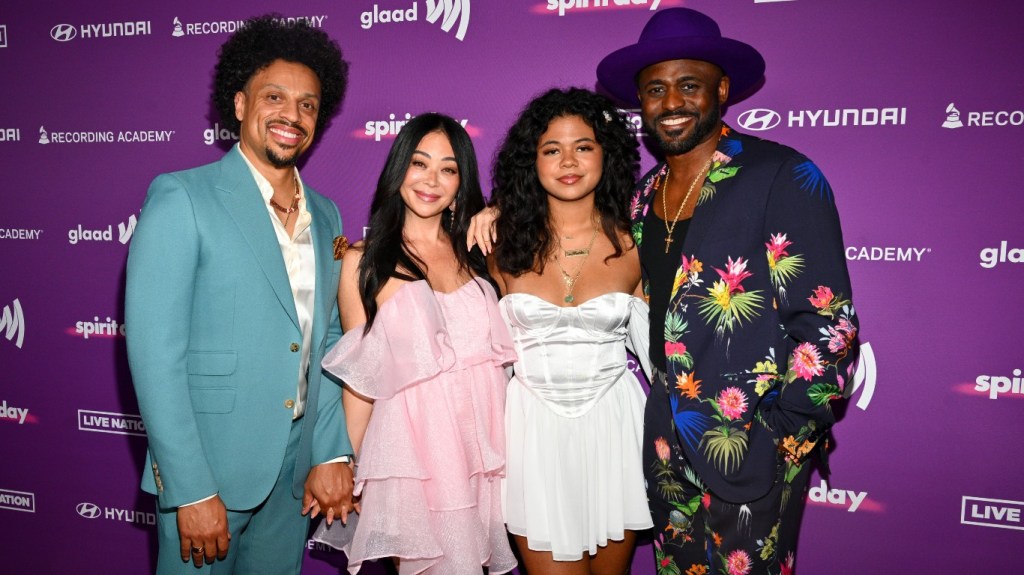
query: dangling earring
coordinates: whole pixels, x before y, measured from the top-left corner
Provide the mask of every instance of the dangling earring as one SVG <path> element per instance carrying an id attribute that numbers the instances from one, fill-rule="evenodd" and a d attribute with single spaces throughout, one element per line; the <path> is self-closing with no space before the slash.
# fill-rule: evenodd
<path id="1" fill-rule="evenodd" d="M 456 201 L 453 200 L 448 209 L 450 210 L 449 230 L 450 234 L 453 230 L 454 226 L 455 213 L 456 207 Z"/>

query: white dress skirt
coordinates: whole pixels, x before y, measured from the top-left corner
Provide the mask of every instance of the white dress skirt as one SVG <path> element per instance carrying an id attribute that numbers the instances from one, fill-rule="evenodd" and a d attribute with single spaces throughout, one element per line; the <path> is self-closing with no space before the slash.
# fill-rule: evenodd
<path id="1" fill-rule="evenodd" d="M 647 367 L 648 307 L 642 300 L 618 291 L 593 298 L 576 307 L 561 307 L 526 293 L 510 293 L 499 302 L 502 313 L 509 326 L 518 358 L 506 397 L 507 470 L 503 485 L 504 518 L 511 533 L 526 537 L 530 550 L 551 552 L 556 561 L 580 560 L 584 553 L 593 554 L 610 540 L 623 540 L 625 530 L 644 530 L 653 526 L 647 503 L 641 453 L 645 393 L 628 365 L 627 344 Z"/>

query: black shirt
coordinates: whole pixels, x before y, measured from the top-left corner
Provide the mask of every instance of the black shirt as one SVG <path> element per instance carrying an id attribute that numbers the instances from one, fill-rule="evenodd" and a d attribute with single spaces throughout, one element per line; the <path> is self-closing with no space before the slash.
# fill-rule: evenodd
<path id="1" fill-rule="evenodd" d="M 680 265 L 683 252 L 683 241 L 688 230 L 690 219 L 679 220 L 674 227 L 669 252 L 665 254 L 666 222 L 656 215 L 652 206 L 645 217 L 644 232 L 640 249 L 641 263 L 649 283 L 650 329 L 650 357 L 652 366 L 664 372 L 666 364 L 664 329 L 666 315 L 675 274 Z"/>

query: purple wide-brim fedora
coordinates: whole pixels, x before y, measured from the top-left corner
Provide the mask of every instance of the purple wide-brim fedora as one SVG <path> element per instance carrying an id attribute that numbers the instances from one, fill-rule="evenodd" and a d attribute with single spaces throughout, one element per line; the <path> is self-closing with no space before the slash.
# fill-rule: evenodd
<path id="1" fill-rule="evenodd" d="M 763 57 L 751 46 L 739 41 L 723 37 L 716 22 L 701 12 L 686 8 L 670 8 L 655 13 L 644 27 L 637 43 L 612 52 L 599 63 L 596 73 L 600 84 L 614 96 L 630 104 L 639 105 L 636 80 L 638 75 L 644 68 L 662 61 L 685 59 L 706 61 L 718 65 L 730 79 L 730 101 L 742 95 L 761 80 L 764 74 L 765 64 Z"/>

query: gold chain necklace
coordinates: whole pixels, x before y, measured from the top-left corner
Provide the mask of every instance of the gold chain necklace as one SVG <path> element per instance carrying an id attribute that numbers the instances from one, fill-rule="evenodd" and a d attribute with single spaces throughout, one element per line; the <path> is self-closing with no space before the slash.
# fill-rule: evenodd
<path id="1" fill-rule="evenodd" d="M 286 215 L 283 225 L 286 227 L 291 217 L 291 214 L 298 210 L 298 205 L 300 197 L 300 193 L 297 178 L 293 173 L 294 196 L 290 207 L 286 208 L 277 203 L 272 197 L 269 203 L 274 209 Z"/>
<path id="2" fill-rule="evenodd" d="M 670 224 L 666 218 L 665 223 L 666 230 L 665 249 L 665 253 L 668 254 L 673 240 L 672 235 L 681 214 L 698 181 L 702 181 L 702 175 L 711 167 L 712 159 L 709 159 L 698 173 L 691 183 L 685 196 Z M 671 170 L 669 167 L 666 172 L 664 181 L 661 189 L 661 193 L 664 213 L 667 219 L 667 189 L 669 177 Z"/>
<path id="3" fill-rule="evenodd" d="M 573 303 L 575 299 L 573 293 L 575 285 L 580 276 L 586 261 L 588 259 L 598 233 L 599 227 L 595 226 L 587 247 L 578 254 L 584 256 L 571 276 L 562 265 L 557 254 L 554 259 L 559 268 L 566 286 L 566 294 L 562 300 L 566 303 Z M 563 251 L 567 257 L 571 257 L 569 252 L 577 250 L 563 250 L 561 244 L 561 239 L 559 239 L 559 249 Z"/>

